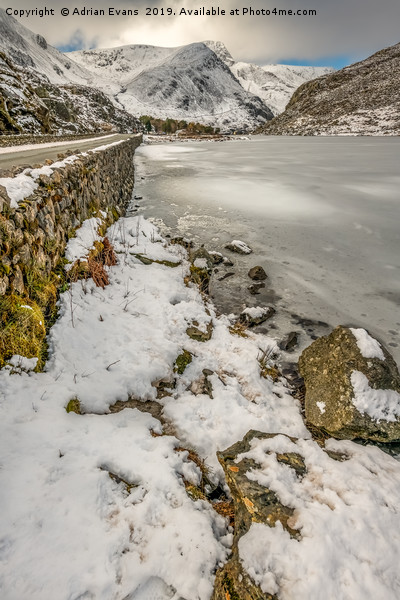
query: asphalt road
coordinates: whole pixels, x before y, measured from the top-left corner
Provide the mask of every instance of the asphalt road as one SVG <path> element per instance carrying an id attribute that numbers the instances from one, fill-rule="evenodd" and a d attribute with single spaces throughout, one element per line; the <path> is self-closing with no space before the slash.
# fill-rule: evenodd
<path id="1" fill-rule="evenodd" d="M 26 150 L 17 150 L 17 146 L 12 152 L 4 152 L 7 148 L 0 148 L 0 169 L 7 170 L 14 166 L 25 165 L 30 166 L 36 163 L 44 163 L 46 159 L 57 160 L 57 154 L 70 150 L 74 151 L 79 149 L 82 152 L 121 140 L 127 139 L 134 136 L 127 134 L 115 134 L 96 138 L 91 141 L 83 140 L 76 140 L 60 144 L 49 148 L 50 144 L 38 144 L 33 148 Z"/>

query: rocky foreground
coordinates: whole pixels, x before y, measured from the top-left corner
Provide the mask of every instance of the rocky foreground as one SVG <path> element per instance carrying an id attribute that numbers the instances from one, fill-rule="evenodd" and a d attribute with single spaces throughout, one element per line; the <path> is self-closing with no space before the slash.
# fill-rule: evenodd
<path id="1" fill-rule="evenodd" d="M 374 444 L 365 446 L 348 439 L 334 439 L 336 423 L 328 419 L 342 407 L 347 429 L 337 437 L 370 438 L 369 431 L 391 426 L 390 439 L 400 438 L 398 373 L 385 349 L 364 330 L 340 328 L 305 351 L 300 364 L 307 388 L 291 388 L 280 372 L 277 342 L 255 331 L 259 314 L 246 317 L 217 315 L 207 296 L 209 277 L 219 256 L 193 249 L 183 240 L 167 244 L 153 225 L 139 217 L 121 218 L 104 233 L 101 215 L 88 221 L 68 243 L 66 268 L 70 283 L 59 299 L 59 318 L 49 334 L 49 358 L 43 373 L 35 372 L 36 359 L 14 355 L 0 372 L 1 454 L 0 486 L 4 492 L 1 509 L 0 596 L 7 599 L 84 598 L 129 600 L 192 600 L 334 598 L 399 598 L 398 569 L 400 546 L 398 498 L 400 494 L 400 462 Z M 341 377 L 328 395 L 325 390 L 331 371 Z M 18 308 L 34 319 L 28 300 Z M 252 273 L 255 282 L 264 280 L 259 268 Z"/>

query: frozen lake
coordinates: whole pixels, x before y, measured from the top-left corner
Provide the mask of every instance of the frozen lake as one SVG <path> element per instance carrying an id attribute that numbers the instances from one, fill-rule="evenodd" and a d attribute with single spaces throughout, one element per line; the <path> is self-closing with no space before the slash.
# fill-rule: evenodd
<path id="1" fill-rule="evenodd" d="M 157 219 L 173 235 L 184 235 L 212 250 L 218 250 L 233 259 L 235 266 L 230 269 L 221 267 L 211 291 L 217 306 L 229 312 L 239 312 L 244 306 L 271 304 L 278 310 L 273 320 L 265 323 L 265 330 L 278 340 L 290 331 L 301 331 L 301 348 L 308 344 L 311 336 L 324 334 L 339 323 L 364 327 L 384 342 L 400 363 L 400 138 L 302 138 L 257 136 L 250 140 L 237 140 L 228 142 L 180 143 L 143 146 L 136 151 L 137 179 L 135 193 L 141 196 L 139 214 Z M 248 268 L 257 264 L 262 264 L 269 276 L 266 287 L 259 296 L 252 296 L 247 289 L 251 282 L 247 275 Z M 233 239 L 241 239 L 253 248 L 253 255 L 243 257 L 224 250 L 224 245 Z M 218 281 L 226 272 L 235 272 L 234 276 Z M 314 322 L 325 321 L 329 327 Z"/>

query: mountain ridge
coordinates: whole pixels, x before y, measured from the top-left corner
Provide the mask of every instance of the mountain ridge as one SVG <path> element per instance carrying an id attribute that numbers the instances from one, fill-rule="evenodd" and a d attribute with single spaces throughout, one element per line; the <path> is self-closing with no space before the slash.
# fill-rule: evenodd
<path id="1" fill-rule="evenodd" d="M 222 42 L 204 41 L 206 45 L 215 52 L 230 69 L 243 88 L 261 98 L 265 104 L 269 107 L 275 116 L 283 112 L 292 95 L 297 88 L 305 82 L 335 71 L 332 67 L 319 67 L 276 64 L 259 65 L 240 61 L 236 62 Z"/>
<path id="2" fill-rule="evenodd" d="M 234 128 L 252 129 L 256 125 L 271 119 L 273 114 L 263 101 L 255 95 L 245 91 L 227 65 L 205 43 L 198 42 L 175 48 L 163 48 L 147 45 L 128 45 L 116 48 L 90 50 L 70 53 L 72 59 L 81 66 L 92 71 L 97 79 L 97 85 L 106 93 L 113 93 L 115 99 L 129 112 L 136 115 L 147 114 L 157 118 L 169 118 L 199 121 L 208 125 L 215 125 L 225 129 Z"/>
<path id="3" fill-rule="evenodd" d="M 326 75 L 302 85 L 295 91 L 284 112 L 273 120 L 270 125 L 261 128 L 261 132 L 271 135 L 400 135 L 400 42 L 377 52 L 365 59 L 332 74 Z"/>

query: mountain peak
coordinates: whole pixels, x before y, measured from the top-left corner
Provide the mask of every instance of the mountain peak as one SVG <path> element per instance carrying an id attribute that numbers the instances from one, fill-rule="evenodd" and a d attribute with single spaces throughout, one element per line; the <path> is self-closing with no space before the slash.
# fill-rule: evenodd
<path id="1" fill-rule="evenodd" d="M 220 41 L 214 41 L 208 40 L 203 42 L 206 46 L 212 50 L 218 57 L 223 62 L 229 67 L 233 65 L 235 61 L 224 44 Z"/>

